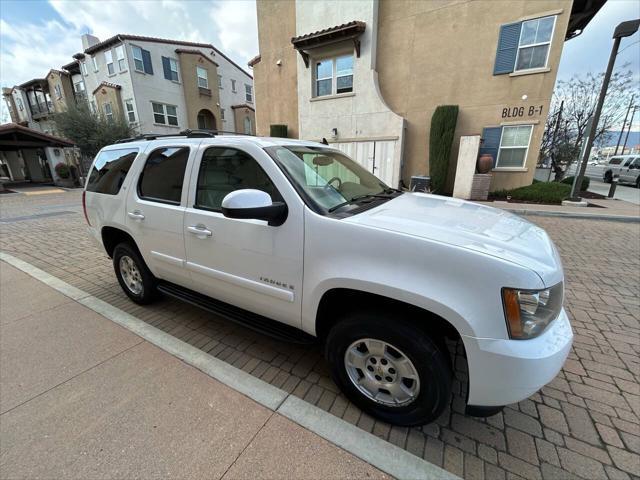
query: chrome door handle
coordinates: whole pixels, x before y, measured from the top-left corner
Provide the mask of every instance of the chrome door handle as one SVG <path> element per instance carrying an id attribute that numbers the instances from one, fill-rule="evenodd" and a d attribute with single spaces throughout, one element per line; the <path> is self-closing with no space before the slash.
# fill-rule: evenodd
<path id="1" fill-rule="evenodd" d="M 127 215 L 131 218 L 135 220 L 144 220 L 145 218 L 144 214 L 138 210 L 136 210 L 132 212 L 128 212 Z"/>
<path id="2" fill-rule="evenodd" d="M 196 236 L 204 238 L 205 237 L 211 237 L 212 235 L 212 231 L 208 230 L 204 225 L 193 225 L 193 226 L 186 227 L 188 231 Z"/>

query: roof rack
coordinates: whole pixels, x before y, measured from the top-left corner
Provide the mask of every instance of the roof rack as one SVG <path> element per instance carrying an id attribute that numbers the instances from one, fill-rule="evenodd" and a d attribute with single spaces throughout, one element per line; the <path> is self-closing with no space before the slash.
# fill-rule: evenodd
<path id="1" fill-rule="evenodd" d="M 186 129 L 176 134 L 161 134 L 147 133 L 138 135 L 134 137 L 126 138 L 115 141 L 116 144 L 125 143 L 142 140 L 146 140 L 148 141 L 160 138 L 180 137 L 183 136 L 189 138 L 212 138 L 219 134 L 225 134 L 247 136 L 255 136 L 251 134 L 219 130 L 201 129 Z"/>

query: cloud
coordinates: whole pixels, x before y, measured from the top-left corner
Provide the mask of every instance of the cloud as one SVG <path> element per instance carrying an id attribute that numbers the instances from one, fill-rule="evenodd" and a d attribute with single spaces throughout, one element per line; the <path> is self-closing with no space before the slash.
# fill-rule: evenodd
<path id="1" fill-rule="evenodd" d="M 73 0 L 48 0 L 58 17 L 46 21 L 32 22 L 25 9 L 24 21 L 11 24 L 0 18 L 0 82 L 3 87 L 16 85 L 33 78 L 42 77 L 52 68 L 58 68 L 72 60 L 71 56 L 82 50 L 80 35 L 88 32 L 103 40 L 119 33 L 124 33 L 206 43 L 212 43 L 244 69 L 249 59 L 258 53 L 256 8 L 253 0 L 180 1 L 176 0 L 147 1 L 131 0 Z M 8 121 L 5 103 L 0 101 L 0 122 Z"/>

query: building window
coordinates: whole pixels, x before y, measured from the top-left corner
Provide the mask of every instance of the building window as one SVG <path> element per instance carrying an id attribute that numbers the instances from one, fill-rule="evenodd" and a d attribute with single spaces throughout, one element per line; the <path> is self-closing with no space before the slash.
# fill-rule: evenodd
<path id="1" fill-rule="evenodd" d="M 22 111 L 24 108 L 23 104 L 22 99 L 18 98 L 16 100 L 16 105 L 17 105 L 19 110 Z"/>
<path id="2" fill-rule="evenodd" d="M 80 81 L 74 84 L 74 91 L 77 93 L 84 93 L 85 89 L 85 86 L 83 81 Z"/>
<path id="3" fill-rule="evenodd" d="M 90 101 L 90 106 L 91 112 L 95 114 L 97 111 L 96 102 L 93 100 Z"/>
<path id="4" fill-rule="evenodd" d="M 252 123 L 250 117 L 246 116 L 244 120 L 244 133 L 249 135 L 252 134 Z"/>
<path id="5" fill-rule="evenodd" d="M 109 75 L 113 75 L 115 72 L 115 68 L 113 62 L 113 57 L 112 52 L 113 51 L 109 50 L 104 53 L 105 61 Z"/>
<path id="6" fill-rule="evenodd" d="M 125 107 L 127 114 L 128 120 L 131 124 L 136 122 L 136 118 L 134 109 L 133 100 L 129 99 L 130 100 L 125 100 Z"/>
<path id="7" fill-rule="evenodd" d="M 112 121 L 113 119 L 113 113 L 112 106 L 110 102 L 106 102 L 103 107 L 104 109 L 104 113 L 107 120 Z"/>
<path id="8" fill-rule="evenodd" d="M 326 59 L 316 62 L 315 75 L 315 88 L 314 93 L 316 97 L 335 94 L 348 93 L 353 91 L 353 55 L 347 55 Z"/>
<path id="9" fill-rule="evenodd" d="M 207 70 L 201 67 L 196 67 L 197 79 L 198 87 L 207 89 L 209 88 L 208 83 L 208 74 Z"/>
<path id="10" fill-rule="evenodd" d="M 175 59 L 166 57 L 162 57 L 164 75 L 165 79 L 167 79 L 175 82 L 179 82 L 178 69 L 178 64 Z"/>
<path id="11" fill-rule="evenodd" d="M 81 62 L 80 64 L 81 70 L 83 75 L 86 76 L 88 75 L 87 69 L 86 62 Z"/>
<path id="12" fill-rule="evenodd" d="M 218 88 L 221 89 L 223 88 L 222 81 L 222 76 L 220 75 L 217 76 L 218 82 Z"/>
<path id="13" fill-rule="evenodd" d="M 132 45 L 132 50 L 134 62 L 134 66 L 135 70 L 144 73 L 149 74 L 153 74 L 153 70 L 150 52 L 137 46 Z"/>
<path id="14" fill-rule="evenodd" d="M 555 16 L 550 16 L 523 22 L 521 30 L 515 71 L 546 67 L 549 50 L 555 23 Z"/>
<path id="15" fill-rule="evenodd" d="M 253 100 L 252 87 L 251 85 L 245 84 L 245 98 L 247 102 L 252 103 Z"/>
<path id="16" fill-rule="evenodd" d="M 98 68 L 97 57 L 93 56 L 95 57 L 92 57 L 92 61 L 93 67 L 94 72 L 98 72 L 99 70 Z"/>
<path id="17" fill-rule="evenodd" d="M 168 105 L 165 104 L 152 102 L 152 106 L 154 115 L 154 119 L 155 123 L 163 125 L 178 126 L 177 111 L 176 106 Z"/>
<path id="18" fill-rule="evenodd" d="M 57 99 L 61 99 L 62 97 L 62 93 L 61 86 L 58 84 L 57 83 L 54 87 L 54 91 Z"/>
<path id="19" fill-rule="evenodd" d="M 116 60 L 117 58 L 118 68 L 119 72 L 123 72 L 126 68 L 126 64 L 124 52 L 124 45 L 120 45 L 115 48 L 116 54 Z"/>
<path id="20" fill-rule="evenodd" d="M 533 127 L 532 125 L 520 125 L 516 126 L 503 126 L 498 154 L 496 164 L 496 168 L 524 168 Z"/>
<path id="21" fill-rule="evenodd" d="M 232 79 L 231 80 L 231 87 L 232 93 L 236 93 L 237 92 L 236 87 L 236 80 Z"/>
<path id="22" fill-rule="evenodd" d="M 221 118 L 224 122 L 225 118 L 225 109 L 221 108 L 220 110 L 221 114 Z"/>

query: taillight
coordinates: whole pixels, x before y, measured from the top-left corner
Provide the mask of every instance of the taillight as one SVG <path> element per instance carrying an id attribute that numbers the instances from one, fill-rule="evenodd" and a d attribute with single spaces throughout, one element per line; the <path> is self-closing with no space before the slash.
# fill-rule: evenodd
<path id="1" fill-rule="evenodd" d="M 86 190 L 84 190 L 82 194 L 82 203 L 85 219 L 88 225 L 91 226 L 87 213 L 86 202 Z"/>

